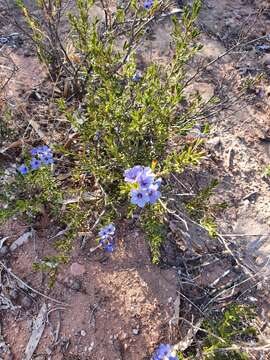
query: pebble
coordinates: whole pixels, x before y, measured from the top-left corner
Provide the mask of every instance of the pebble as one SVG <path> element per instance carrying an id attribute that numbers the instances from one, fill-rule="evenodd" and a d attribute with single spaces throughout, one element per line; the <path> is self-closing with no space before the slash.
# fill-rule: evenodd
<path id="1" fill-rule="evenodd" d="M 22 306 L 27 309 L 31 308 L 32 304 L 32 302 L 31 298 L 30 298 L 27 296 L 26 296 L 22 298 L 21 303 Z"/>
<path id="2" fill-rule="evenodd" d="M 268 53 L 269 54 L 265 54 L 262 59 L 263 64 L 267 66 L 269 66 L 270 64 L 270 54 Z"/>
<path id="3" fill-rule="evenodd" d="M 220 137 L 213 137 L 213 138 L 208 140 L 207 143 L 209 145 L 214 148 L 218 148 L 221 144 L 221 140 Z"/>
<path id="4" fill-rule="evenodd" d="M 139 333 L 139 329 L 138 328 L 134 328 L 132 331 L 133 335 L 138 335 Z"/>
<path id="5" fill-rule="evenodd" d="M 12 289 L 9 294 L 11 298 L 11 299 L 16 300 L 18 297 L 18 291 L 16 289 Z"/>
<path id="6" fill-rule="evenodd" d="M 75 276 L 78 276 L 84 274 L 86 270 L 85 271 L 85 266 L 78 263 L 73 263 L 70 268 L 71 274 Z"/>
<path id="7" fill-rule="evenodd" d="M 85 330 L 81 330 L 80 335 L 81 333 L 81 336 L 85 337 L 86 335 L 86 331 Z"/>
<path id="8" fill-rule="evenodd" d="M 94 342 L 91 342 L 90 346 L 88 348 L 88 352 L 91 352 L 93 350 L 94 346 Z"/>
<path id="9" fill-rule="evenodd" d="M 81 288 L 81 281 L 77 279 L 73 281 L 72 282 L 70 286 L 71 289 L 75 291 L 79 291 Z"/>

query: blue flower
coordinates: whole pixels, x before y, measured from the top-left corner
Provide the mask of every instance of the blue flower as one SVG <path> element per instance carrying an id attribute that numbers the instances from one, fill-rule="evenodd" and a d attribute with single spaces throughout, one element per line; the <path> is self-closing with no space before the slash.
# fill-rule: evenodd
<path id="1" fill-rule="evenodd" d="M 142 189 L 132 189 L 131 192 L 131 203 L 135 205 L 137 205 L 142 208 L 146 205 L 145 204 L 149 202 L 149 197 L 146 191 Z"/>
<path id="2" fill-rule="evenodd" d="M 99 244 L 103 246 L 107 245 L 106 244 L 106 242 L 107 238 L 103 236 L 104 237 L 101 237 L 100 241 L 99 239 Z"/>
<path id="3" fill-rule="evenodd" d="M 157 203 L 156 202 L 161 196 L 160 190 L 159 192 L 158 189 L 159 185 L 157 184 L 152 184 L 154 185 L 150 185 L 149 189 L 148 187 L 148 193 L 150 205 L 151 204 Z"/>
<path id="4" fill-rule="evenodd" d="M 144 168 L 141 166 L 137 165 L 132 168 L 125 170 L 124 174 L 126 182 L 133 183 L 137 181 L 138 176 L 142 173 Z"/>
<path id="5" fill-rule="evenodd" d="M 103 227 L 99 232 L 100 233 L 98 233 L 101 238 L 105 238 L 110 235 L 110 236 L 114 235 L 115 231 L 115 226 L 113 224 L 109 224 L 109 225 Z"/>
<path id="6" fill-rule="evenodd" d="M 137 178 L 137 180 L 139 184 L 142 189 L 146 189 L 150 187 L 149 186 L 153 184 L 154 178 L 154 174 L 153 174 L 151 169 L 147 167 L 145 167 L 142 172 Z"/>
<path id="7" fill-rule="evenodd" d="M 52 151 L 48 146 L 41 146 L 40 149 L 40 154 L 45 156 L 49 156 L 51 157 L 53 156 Z"/>
<path id="8" fill-rule="evenodd" d="M 107 231 L 109 235 L 114 235 L 115 231 L 115 226 L 112 224 L 110 224 L 106 226 Z"/>
<path id="9" fill-rule="evenodd" d="M 139 71 L 135 71 L 137 72 L 133 75 L 132 80 L 132 81 L 137 82 L 138 82 L 142 79 L 142 75 Z"/>
<path id="10" fill-rule="evenodd" d="M 112 253 L 115 249 L 115 244 L 113 242 L 109 242 L 104 246 L 104 250 L 107 252 Z"/>
<path id="11" fill-rule="evenodd" d="M 32 156 L 37 156 L 35 155 L 42 156 L 48 156 L 52 157 L 53 156 L 52 151 L 49 147 L 45 145 L 46 146 L 39 146 L 35 148 L 31 149 L 30 153 L 31 153 Z"/>
<path id="12" fill-rule="evenodd" d="M 28 167 L 24 164 L 22 164 L 18 169 L 19 172 L 23 175 L 27 174 L 28 170 Z"/>
<path id="13" fill-rule="evenodd" d="M 153 354 L 152 360 L 177 360 L 178 358 L 174 353 L 172 350 L 172 347 L 168 344 L 160 344 L 160 345 L 157 350 L 156 349 L 154 356 Z"/>
<path id="14" fill-rule="evenodd" d="M 163 179 L 159 178 L 157 179 L 156 179 L 154 184 L 158 186 L 158 188 L 159 188 L 162 182 L 162 180 Z"/>
<path id="15" fill-rule="evenodd" d="M 42 154 L 40 157 L 40 158 L 43 164 L 44 163 L 45 165 L 49 165 L 54 163 L 53 157 L 48 155 Z"/>
<path id="16" fill-rule="evenodd" d="M 38 155 L 40 152 L 38 148 L 33 148 L 33 150 L 32 148 L 30 152 L 32 156 Z"/>
<path id="17" fill-rule="evenodd" d="M 37 170 L 41 165 L 41 161 L 35 158 L 32 158 L 30 162 L 30 167 L 31 165 L 32 170 Z"/>
<path id="18" fill-rule="evenodd" d="M 110 253 L 114 251 L 115 247 L 115 244 L 113 240 L 113 236 L 115 233 L 115 227 L 113 224 L 109 224 L 109 225 L 103 227 L 98 233 L 100 238 L 99 243 L 103 247 L 105 251 Z"/>
<path id="19" fill-rule="evenodd" d="M 153 0 L 146 0 L 144 3 L 144 7 L 147 11 L 148 10 L 153 6 Z"/>

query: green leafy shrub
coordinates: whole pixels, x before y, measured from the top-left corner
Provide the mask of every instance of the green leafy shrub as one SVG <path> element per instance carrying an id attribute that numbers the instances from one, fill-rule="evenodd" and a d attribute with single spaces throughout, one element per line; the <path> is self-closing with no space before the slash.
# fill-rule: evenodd
<path id="1" fill-rule="evenodd" d="M 218 180 L 215 179 L 210 182 L 210 184 L 198 192 L 196 196 L 186 204 L 186 208 L 191 216 L 203 226 L 209 233 L 210 237 L 217 237 L 217 226 L 215 222 L 215 215 L 218 210 L 226 208 L 227 204 L 224 202 L 220 203 L 210 204 L 210 199 L 214 193 L 215 188 L 217 187 L 219 183 Z"/>
<path id="2" fill-rule="evenodd" d="M 253 324 L 256 314 L 255 308 L 247 305 L 232 304 L 226 308 L 223 313 L 216 313 L 212 311 L 207 320 L 204 320 L 201 326 L 203 332 L 199 332 L 197 335 L 198 344 L 200 344 L 200 349 L 199 353 L 202 354 L 200 359 L 205 360 L 247 360 L 250 358 L 248 354 L 241 349 L 241 343 L 247 343 L 251 341 L 257 342 L 257 331 Z M 185 353 L 179 353 L 179 359 L 188 360 L 197 359 L 194 343 Z"/>
<path id="3" fill-rule="evenodd" d="M 56 149 L 67 159 L 66 164 L 71 173 L 69 188 L 63 191 L 78 197 L 78 201 L 68 203 L 61 207 L 61 218 L 69 227 L 71 235 L 81 230 L 88 231 L 97 221 L 105 225 L 108 217 L 112 219 L 138 210 L 126 205 L 130 190 L 123 185 L 123 174 L 126 169 L 138 165 L 146 167 L 154 163 L 156 174 L 164 179 L 172 172 L 182 172 L 186 166 L 198 164 L 204 155 L 202 138 L 199 133 L 192 141 L 186 142 L 181 139 L 196 123 L 195 118 L 217 101 L 214 97 L 205 103 L 199 93 L 187 94 L 186 89 L 190 82 L 188 64 L 201 48 L 198 40 L 199 32 L 195 25 L 201 4 L 200 0 L 194 0 L 192 7 L 185 6 L 180 18 L 176 16 L 171 16 L 172 34 L 171 46 L 174 52 L 171 62 L 165 65 L 153 62 L 138 71 L 136 50 L 146 36 L 151 24 L 159 20 L 170 8 L 170 1 L 155 1 L 149 10 L 143 7 L 140 1 L 131 1 L 127 6 L 119 4 L 114 12 L 104 6 L 104 20 L 91 16 L 91 9 L 95 2 L 91 0 L 76 0 L 75 10 L 69 13 L 70 35 L 67 41 L 62 40 L 60 28 L 63 3 L 58 0 L 40 0 L 37 4 L 41 12 L 42 22 L 32 15 L 22 0 L 17 0 L 18 6 L 22 9 L 40 60 L 45 64 L 51 77 L 63 91 L 61 98 L 56 99 L 60 111 L 64 114 L 71 124 L 71 130 L 76 136 L 76 142 L 72 143 L 69 149 L 57 143 Z M 163 239 L 164 219 L 164 211 L 157 203 L 156 207 L 148 205 L 140 213 L 143 226 L 150 239 L 154 262 L 158 261 L 159 253 L 158 249 Z M 54 187 L 48 192 L 44 186 L 44 194 L 39 195 L 38 199 L 43 205 L 45 201 L 59 203 L 58 198 L 65 195 Z M 33 209 L 32 202 L 27 197 L 21 199 Z M 73 84 L 67 93 L 66 89 L 67 80 Z M 27 179 L 29 183 L 35 183 L 35 177 Z M 81 181 L 82 177 L 89 181 Z"/>

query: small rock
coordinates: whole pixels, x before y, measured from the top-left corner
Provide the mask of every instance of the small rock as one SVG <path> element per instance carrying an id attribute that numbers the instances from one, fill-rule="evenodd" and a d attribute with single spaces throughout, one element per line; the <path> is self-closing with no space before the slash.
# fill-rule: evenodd
<path id="1" fill-rule="evenodd" d="M 16 289 L 12 289 L 9 294 L 11 298 L 11 299 L 16 300 L 18 297 L 18 291 Z"/>
<path id="2" fill-rule="evenodd" d="M 232 147 L 230 147 L 227 155 L 226 164 L 228 169 L 231 170 L 232 170 L 233 166 L 234 160 L 236 153 L 235 149 Z"/>
<path id="3" fill-rule="evenodd" d="M 73 281 L 72 282 L 70 286 L 71 289 L 75 291 L 80 291 L 81 287 L 82 287 L 81 285 L 81 281 L 77 279 L 76 279 Z"/>
<path id="4" fill-rule="evenodd" d="M 85 266 L 78 263 L 73 263 L 70 268 L 71 274 L 75 276 L 78 276 L 84 274 L 86 270 L 85 271 Z"/>
<path id="5" fill-rule="evenodd" d="M 221 144 L 221 140 L 220 137 L 214 137 L 210 139 L 207 142 L 207 144 L 214 148 L 218 148 Z"/>
<path id="6" fill-rule="evenodd" d="M 22 306 L 27 309 L 30 309 L 32 305 L 32 299 L 27 296 L 26 296 L 22 298 L 21 303 Z"/>
<path id="7" fill-rule="evenodd" d="M 266 54 L 262 57 L 262 61 L 264 65 L 269 66 L 270 64 L 270 54 L 268 53 Z"/>
<path id="8" fill-rule="evenodd" d="M 132 331 L 133 335 L 138 335 L 139 333 L 139 329 L 138 328 L 134 328 Z"/>
<path id="9" fill-rule="evenodd" d="M 93 350 L 94 346 L 94 342 L 91 342 L 90 346 L 88 348 L 88 352 L 91 352 Z"/>
<path id="10" fill-rule="evenodd" d="M 84 337 L 86 336 L 86 331 L 82 330 L 81 329 L 80 335 Z"/>

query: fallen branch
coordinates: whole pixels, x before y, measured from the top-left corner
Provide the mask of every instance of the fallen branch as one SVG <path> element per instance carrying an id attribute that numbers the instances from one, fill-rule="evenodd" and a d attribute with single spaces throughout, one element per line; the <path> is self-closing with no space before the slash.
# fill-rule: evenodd
<path id="1" fill-rule="evenodd" d="M 44 331 L 46 322 L 47 307 L 48 306 L 44 303 L 41 308 L 37 317 L 33 325 L 33 330 L 26 348 L 25 353 L 23 360 L 31 360 L 34 353 L 38 345 Z"/>
<path id="2" fill-rule="evenodd" d="M 0 264 L 5 270 L 5 271 L 9 274 L 20 283 L 25 287 L 32 291 L 33 292 L 49 300 L 58 304 L 60 304 L 64 306 L 69 306 L 69 305 L 62 302 L 46 295 L 35 289 L 30 286 L 22 280 L 15 274 L 1 261 L 0 260 Z"/>

